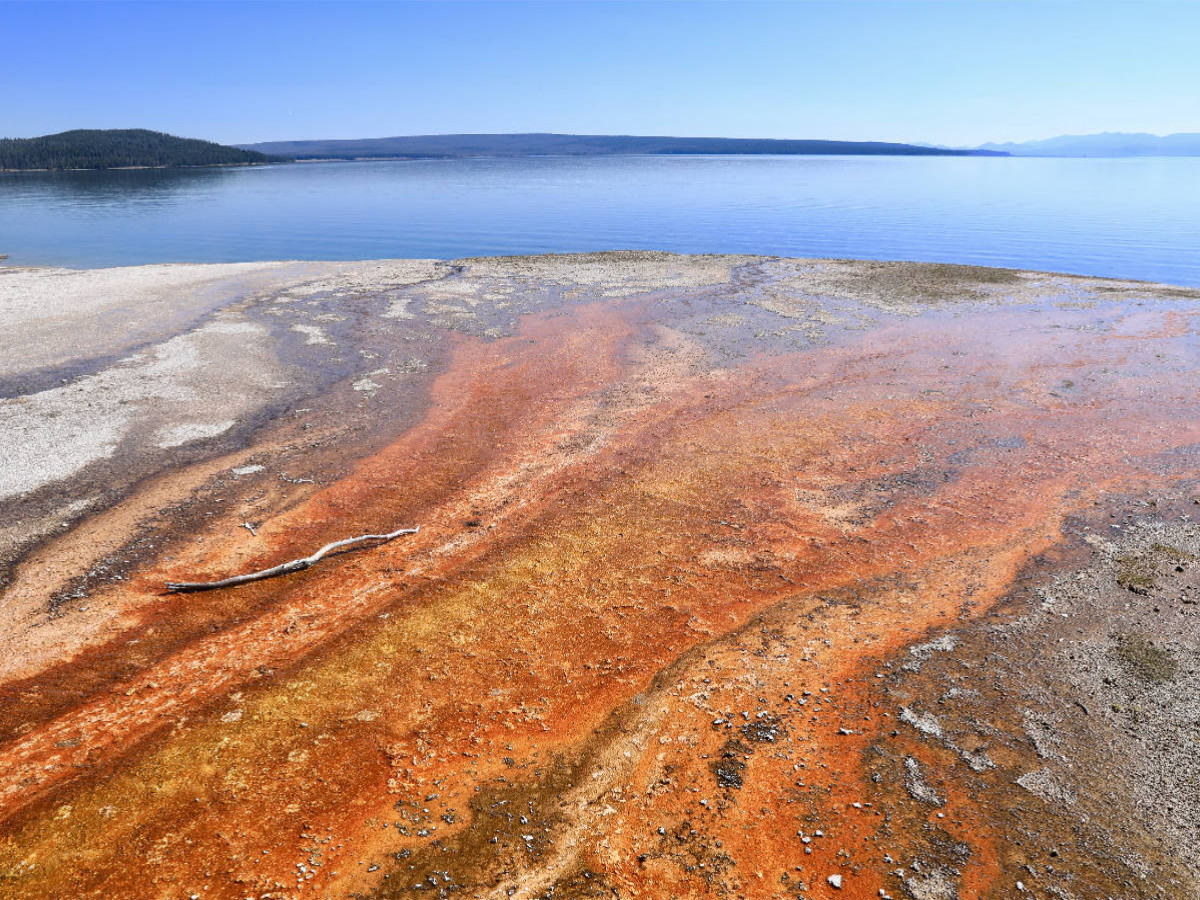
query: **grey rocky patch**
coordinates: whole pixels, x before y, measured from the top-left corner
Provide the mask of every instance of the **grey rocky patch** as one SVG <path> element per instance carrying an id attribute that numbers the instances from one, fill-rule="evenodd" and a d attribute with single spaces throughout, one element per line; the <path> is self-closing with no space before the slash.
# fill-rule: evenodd
<path id="1" fill-rule="evenodd" d="M 739 729 L 746 739 L 758 743 L 774 743 L 780 736 L 782 729 L 782 724 L 778 717 L 770 713 L 760 712 L 750 721 Z"/>
<path id="2" fill-rule="evenodd" d="M 972 752 L 964 750 L 959 750 L 959 754 L 973 772 L 980 773 L 992 768 L 996 765 L 985 750 L 979 750 Z"/>
<path id="3" fill-rule="evenodd" d="M 1047 802 L 1065 805 L 1072 805 L 1075 801 L 1074 793 L 1054 778 L 1047 769 L 1041 769 L 1024 774 L 1017 779 L 1017 784 Z"/>
<path id="4" fill-rule="evenodd" d="M 1001 616 L 955 629 L 960 642 L 953 655 L 930 654 L 919 668 L 893 668 L 889 691 L 899 705 L 896 718 L 955 752 L 957 765 L 921 756 L 921 775 L 1013 811 L 1013 836 L 1021 845 L 1022 864 L 1005 865 L 1005 878 L 1021 879 L 1036 896 L 1073 897 L 1110 896 L 1130 900 L 1200 896 L 1200 857 L 1180 849 L 1194 846 L 1200 823 L 1200 627 L 1200 525 L 1191 522 L 1193 486 L 1187 486 L 1173 499 L 1112 501 L 1117 511 L 1068 522 L 1060 557 L 1072 561 L 1039 584 L 1031 578 Z M 904 886 L 914 898 L 926 886 L 912 877 Z M 1144 580 L 1130 582 L 1130 560 Z M 1100 529 L 1112 519 L 1121 520 L 1121 528 Z M 925 852 L 936 857 L 937 842 L 931 839 Z M 1119 515 L 1123 509 L 1137 510 L 1141 516 Z M 1097 891 L 1079 893 L 1085 883 Z"/>
<path id="5" fill-rule="evenodd" d="M 291 330 L 305 336 L 306 340 L 305 343 L 309 345 L 327 345 L 332 343 L 325 333 L 324 329 L 319 326 L 296 323 L 291 326 Z"/>
<path id="6" fill-rule="evenodd" d="M 944 801 L 923 779 L 921 766 L 919 761 L 912 757 L 906 757 L 904 761 L 905 773 L 905 786 L 910 796 L 919 801 L 940 807 Z"/>
<path id="7" fill-rule="evenodd" d="M 936 738 L 941 738 L 943 734 L 942 728 L 936 716 L 929 713 L 923 713 L 915 711 L 906 705 L 900 712 L 900 720 L 923 734 Z"/>
<path id="8" fill-rule="evenodd" d="M 164 449 L 176 447 L 186 443 L 218 436 L 226 432 L 236 424 L 235 420 L 228 420 L 223 422 L 214 422 L 210 423 L 196 422 L 170 426 L 159 431 L 156 437 L 158 447 Z"/>
<path id="9" fill-rule="evenodd" d="M 1079 578 L 1062 578 L 1058 587 L 1067 616 L 1085 618 L 1096 595 L 1112 597 L 1113 613 L 1106 622 L 1093 625 L 1070 653 L 1060 655 L 1069 680 L 1084 705 L 1112 731 L 1117 760 L 1128 769 L 1128 786 L 1137 808 L 1178 840 L 1191 842 L 1200 827 L 1200 759 L 1193 749 L 1200 741 L 1200 572 L 1188 560 L 1200 558 L 1200 526 L 1190 522 L 1147 522 L 1128 530 L 1124 538 L 1101 551 L 1099 564 L 1084 571 Z M 1142 595 L 1114 584 L 1125 559 L 1142 559 L 1154 574 L 1156 585 L 1153 591 Z M 1192 858 L 1188 864 L 1200 878 L 1200 859 Z"/>
<path id="10" fill-rule="evenodd" d="M 936 652 L 950 653 L 958 646 L 958 639 L 952 634 L 946 634 L 927 642 L 909 648 L 909 654 L 912 659 L 901 667 L 912 671 L 919 671 L 921 664 L 927 660 Z"/>
<path id="11" fill-rule="evenodd" d="M 1043 759 L 1050 759 L 1059 756 L 1058 747 L 1061 743 L 1061 737 L 1052 724 L 1046 721 L 1030 710 L 1025 710 L 1023 715 L 1024 721 L 1024 730 L 1026 735 L 1032 743 L 1039 757 Z"/>
<path id="12" fill-rule="evenodd" d="M 959 900 L 960 896 L 957 876 L 947 869 L 938 868 L 928 873 L 917 875 L 904 879 L 903 883 L 906 893 L 914 900 Z"/>

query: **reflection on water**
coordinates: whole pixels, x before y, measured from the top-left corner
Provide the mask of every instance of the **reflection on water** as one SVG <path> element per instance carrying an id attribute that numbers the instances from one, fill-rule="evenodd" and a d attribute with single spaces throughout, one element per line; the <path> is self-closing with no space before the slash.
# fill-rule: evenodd
<path id="1" fill-rule="evenodd" d="M 0 196 L 5 204 L 64 203 L 69 205 L 98 206 L 114 209 L 137 204 L 161 204 L 191 193 L 220 190 L 219 182 L 231 174 L 229 169 L 205 168 L 201 169 L 160 169 L 13 173 L 0 173 Z"/>
<path id="2" fill-rule="evenodd" d="M 224 261 L 288 258 L 434 257 L 626 248 L 922 260 L 1000 265 L 1200 284 L 1200 159 L 1099 160 L 817 157 L 550 157 L 531 159 L 298 164 L 257 168 L 0 174 L 0 253 L 10 253 L 11 263 L 91 266 L 170 261 Z"/>

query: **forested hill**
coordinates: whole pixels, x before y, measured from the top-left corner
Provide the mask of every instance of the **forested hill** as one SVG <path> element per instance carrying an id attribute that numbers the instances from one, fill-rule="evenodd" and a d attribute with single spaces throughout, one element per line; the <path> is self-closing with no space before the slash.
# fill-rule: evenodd
<path id="1" fill-rule="evenodd" d="M 275 160 L 260 152 L 226 146 L 204 140 L 188 139 L 142 129 L 115 129 L 111 130 L 75 130 L 36 138 L 18 139 L 0 139 L 0 170 L 43 169 L 97 169 L 131 167 L 184 167 L 261 164 Z"/>
<path id="2" fill-rule="evenodd" d="M 845 141 L 583 135 L 532 133 L 528 134 L 472 134 L 404 136 L 355 140 L 299 140 L 240 145 L 245 148 L 302 159 L 514 157 L 544 155 L 594 156 L 601 155 L 752 154 L 933 155 L 1008 155 L 983 151 L 953 150 L 901 143 Z"/>

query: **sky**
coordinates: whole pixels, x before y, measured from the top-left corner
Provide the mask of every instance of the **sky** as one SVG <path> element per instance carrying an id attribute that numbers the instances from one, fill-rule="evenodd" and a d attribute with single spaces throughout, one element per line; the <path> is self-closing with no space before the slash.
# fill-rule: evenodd
<path id="1" fill-rule="evenodd" d="M 886 140 L 961 146 L 1101 131 L 1200 132 L 1200 3 L 996 2 L 893 2 L 875 3 L 583 3 L 150 3 L 0 3 L 0 136 L 27 137 L 74 128 L 144 127 L 228 143 L 440 133 L 532 132 Z"/>

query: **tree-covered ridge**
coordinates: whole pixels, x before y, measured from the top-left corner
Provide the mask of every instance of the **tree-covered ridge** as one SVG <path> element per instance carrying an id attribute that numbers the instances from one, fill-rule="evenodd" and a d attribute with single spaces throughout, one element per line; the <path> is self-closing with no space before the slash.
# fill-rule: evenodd
<path id="1" fill-rule="evenodd" d="M 256 151 L 246 150 L 197 139 L 189 139 L 142 129 L 114 129 L 110 130 L 74 130 L 42 137 L 22 139 L 0 139 L 0 169 L 97 169 L 131 167 L 180 167 L 259 164 L 275 161 L 273 157 Z"/>
<path id="2" fill-rule="evenodd" d="M 1008 155 L 995 152 L 950 149 L 899 143 L 863 141 L 755 139 L 534 133 L 530 134 L 464 134 L 403 136 L 356 140 L 307 140 L 267 142 L 243 147 L 300 159 L 520 157 L 538 155 L 594 156 L 599 155 L 691 155 L 758 154 L 919 155 L 923 156 Z"/>

